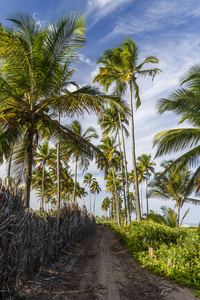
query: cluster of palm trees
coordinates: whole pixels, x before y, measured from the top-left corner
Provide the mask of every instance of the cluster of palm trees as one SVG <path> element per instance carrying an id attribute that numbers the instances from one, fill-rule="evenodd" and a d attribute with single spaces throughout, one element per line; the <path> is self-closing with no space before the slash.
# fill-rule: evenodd
<path id="1" fill-rule="evenodd" d="M 80 87 L 71 79 L 75 70 L 70 70 L 70 66 L 78 56 L 78 50 L 85 45 L 85 16 L 73 13 L 59 18 L 44 27 L 28 14 L 17 13 L 9 18 L 12 23 L 12 27 L 4 29 L 0 24 L 0 55 L 1 59 L 0 82 L 0 150 L 1 162 L 9 159 L 12 172 L 20 182 L 25 178 L 25 205 L 29 209 L 30 201 L 31 182 L 37 187 L 37 176 L 41 178 L 41 205 L 44 206 L 45 189 L 46 182 L 52 180 L 52 174 L 47 181 L 49 170 L 56 173 L 57 207 L 60 208 L 63 190 L 61 189 L 63 166 L 61 155 L 65 160 L 72 158 L 75 164 L 73 199 L 75 202 L 76 194 L 77 166 L 86 170 L 95 153 L 97 159 L 97 163 L 100 169 L 111 170 L 115 187 L 115 194 L 117 206 L 118 222 L 120 224 L 120 206 L 115 177 L 117 160 L 113 151 L 105 150 L 102 145 L 96 147 L 89 140 L 98 136 L 91 127 L 82 135 L 78 121 L 74 121 L 70 126 L 61 125 L 61 116 L 72 118 L 75 114 L 82 115 L 84 111 L 96 113 L 106 124 L 106 116 L 116 115 L 116 135 L 118 136 L 119 146 L 122 145 L 123 150 L 119 149 L 122 174 L 126 220 L 130 223 L 130 208 L 127 165 L 126 160 L 123 123 L 127 123 L 127 116 L 131 115 L 131 121 L 133 148 L 133 165 L 135 180 L 135 194 L 137 213 L 137 220 L 141 217 L 136 167 L 132 95 L 134 90 L 136 101 L 136 107 L 140 106 L 139 88 L 136 82 L 136 75 L 149 75 L 153 77 L 161 70 L 156 68 L 144 69 L 145 65 L 149 63 L 158 63 L 158 59 L 152 56 L 146 58 L 144 62 L 137 65 L 139 51 L 134 40 L 127 38 L 117 47 L 106 50 L 98 61 L 104 66 L 99 68 L 99 72 L 93 81 L 100 83 L 107 91 L 114 82 L 115 88 L 112 96 L 101 93 L 98 89 L 91 86 Z M 55 164 L 53 168 L 45 157 L 41 158 L 39 154 L 43 147 L 49 148 L 45 143 L 39 146 L 45 140 L 57 145 Z M 130 110 L 122 97 L 128 85 L 130 89 Z M 76 88 L 72 93 L 69 88 L 70 84 Z M 105 133 L 111 130 L 107 127 Z"/>
<path id="2" fill-rule="evenodd" d="M 90 213 L 93 213 L 94 217 L 95 215 L 95 209 L 96 195 L 100 193 L 101 189 L 101 188 L 97 180 L 93 176 L 91 173 L 87 173 L 84 177 L 83 184 L 84 182 L 85 186 L 88 186 L 89 188 L 89 192 L 90 196 L 88 197 L 90 197 L 89 201 Z M 92 210 L 91 193 L 95 194 L 94 195 L 93 210 L 92 212 Z"/>
<path id="3" fill-rule="evenodd" d="M 100 65 L 98 73 L 92 83 L 99 83 L 104 89 L 105 93 L 90 85 L 80 87 L 72 79 L 74 71 L 71 66 L 78 56 L 78 50 L 85 45 L 85 16 L 74 13 L 59 18 L 45 26 L 41 26 L 34 18 L 27 14 L 18 13 L 8 18 L 12 23 L 11 27 L 5 29 L 0 23 L 0 163 L 8 161 L 8 181 L 12 172 L 19 182 L 25 181 L 25 205 L 29 209 L 31 185 L 36 188 L 43 208 L 45 201 L 56 202 L 58 210 L 64 201 L 70 200 L 76 203 L 76 198 L 86 195 L 85 188 L 81 187 L 77 181 L 77 168 L 86 171 L 91 161 L 95 158 L 99 169 L 104 171 L 107 192 L 111 192 L 111 200 L 107 196 L 102 204 L 102 209 L 107 210 L 110 206 L 110 214 L 115 216 L 119 225 L 121 224 L 122 206 L 123 202 L 125 223 L 131 223 L 131 211 L 135 208 L 137 221 L 140 221 L 144 212 L 142 194 L 144 181 L 146 185 L 146 213 L 149 214 L 149 196 L 156 195 L 175 200 L 178 211 L 178 223 L 180 210 L 184 202 L 191 201 L 198 203 L 198 199 L 188 198 L 195 186 L 197 194 L 200 188 L 199 168 L 192 174 L 188 169 L 189 164 L 193 166 L 198 163 L 199 155 L 199 128 L 198 113 L 200 109 L 199 98 L 200 66 L 192 67 L 184 78 L 182 83 L 187 86 L 178 90 L 167 99 L 160 99 L 158 106 L 158 112 L 172 111 L 181 116 L 180 123 L 187 121 L 195 128 L 174 129 L 165 131 L 157 134 L 154 140 L 154 145 L 158 145 L 157 156 L 183 149 L 191 145 L 190 150 L 180 157 L 164 166 L 164 171 L 156 175 L 151 185 L 152 191 L 148 192 L 148 182 L 150 177 L 154 172 L 154 163 L 151 159 L 151 155 L 144 154 L 137 157 L 135 152 L 134 113 L 133 97 L 136 109 L 140 107 L 141 102 L 137 76 L 149 76 L 153 79 L 161 70 L 155 67 L 145 67 L 159 62 L 155 56 L 148 56 L 143 62 L 139 63 L 139 50 L 135 41 L 128 37 L 116 47 L 105 50 L 96 63 Z M 97 147 L 90 141 L 98 137 L 94 128 L 90 127 L 84 131 L 77 119 L 64 127 L 62 117 L 70 119 L 75 115 L 82 116 L 84 112 L 96 114 L 103 133 L 102 140 Z M 131 122 L 132 158 L 132 171 L 128 174 L 125 140 L 129 133 L 126 127 L 129 123 L 129 117 Z M 84 178 L 84 183 L 89 187 L 90 199 L 90 212 L 92 212 L 91 191 L 96 196 L 100 191 L 100 186 L 89 172 Z M 130 96 L 130 107 L 123 99 L 128 88 Z M 70 162 L 74 162 L 74 172 L 73 179 L 69 166 Z M 130 183 L 134 183 L 134 195 L 129 191 Z M 184 191 L 181 187 L 182 181 L 187 187 Z M 172 190 L 176 191 L 180 198 L 173 195 Z M 95 199 L 92 211 L 95 215 Z M 106 93 L 112 89 L 112 96 Z M 139 198 L 139 185 L 141 185 L 141 190 Z M 56 144 L 56 148 L 50 146 Z"/>
<path id="4" fill-rule="evenodd" d="M 110 155 L 112 155 L 112 161 L 111 168 L 107 174 L 104 178 L 106 183 L 106 191 L 111 193 L 111 198 L 107 197 L 103 200 L 102 205 L 102 210 L 107 212 L 109 209 L 109 214 L 112 219 L 117 220 L 120 224 L 122 219 L 124 218 L 125 225 L 128 221 L 127 219 L 126 204 L 122 209 L 122 205 L 124 202 L 124 183 L 122 170 L 121 165 L 120 151 L 116 150 L 117 145 L 115 145 L 110 137 L 108 137 L 101 143 L 100 147 L 105 155 L 106 150 L 110 149 Z M 149 178 L 155 173 L 155 163 L 151 159 L 151 154 L 143 154 L 137 158 L 136 164 L 137 172 L 138 183 L 141 187 L 140 192 L 140 199 L 141 215 L 143 216 L 144 212 L 143 205 L 142 191 L 143 193 L 143 182 L 147 183 L 146 184 L 146 190 L 145 194 L 146 200 L 146 213 L 149 214 L 148 201 L 149 194 L 148 189 L 149 184 L 148 183 Z M 134 172 L 133 170 L 130 172 L 128 172 L 128 180 L 129 202 L 129 208 L 128 215 L 131 215 L 131 213 L 136 211 L 136 206 L 134 194 L 133 192 L 130 192 L 131 189 L 131 185 L 135 186 L 135 179 Z M 118 217 L 121 215 L 121 218 Z"/>
<path id="5" fill-rule="evenodd" d="M 141 103 L 139 91 L 139 87 L 137 83 L 137 76 L 145 76 L 149 75 L 153 79 L 161 70 L 157 68 L 144 68 L 148 64 L 156 64 L 159 62 L 157 58 L 153 56 L 148 56 L 143 62 L 138 64 L 139 54 L 139 50 L 135 41 L 131 38 L 127 37 L 123 42 L 116 47 L 105 50 L 102 56 L 99 58 L 97 63 L 101 65 L 98 74 L 94 77 L 94 82 L 98 82 L 102 86 L 103 86 L 106 92 L 114 85 L 114 94 L 121 99 L 129 87 L 130 94 L 130 109 L 125 113 L 130 115 L 131 119 L 131 128 L 132 150 L 132 158 L 134 177 L 135 178 L 134 185 L 135 191 L 136 213 L 137 220 L 141 221 L 141 212 L 139 196 L 137 168 L 136 162 L 135 143 L 134 125 L 133 102 L 133 92 L 135 97 L 136 108 L 139 108 Z M 122 136 L 123 152 L 123 156 L 121 156 L 122 166 L 125 170 L 125 176 L 126 188 L 124 187 L 126 197 L 124 197 L 125 214 L 126 222 L 130 223 L 131 220 L 129 194 L 128 181 L 127 164 L 126 159 L 122 124 L 121 120 L 124 114 L 119 109 L 118 116 Z M 118 225 L 120 225 L 120 211 L 119 198 L 116 192 L 117 214 Z M 111 164 L 114 164 L 115 157 L 113 157 L 108 153 Z M 111 170 L 114 174 L 114 165 Z"/>
<path id="6" fill-rule="evenodd" d="M 66 157 L 73 155 L 76 164 L 85 165 L 97 153 L 101 156 L 100 150 L 89 142 L 89 137 L 78 135 L 73 124 L 69 126 L 63 126 L 60 121 L 62 115 L 69 118 L 75 114 L 82 115 L 85 111 L 101 114 L 105 103 L 114 102 L 123 107 L 123 102 L 116 97 L 103 94 L 96 88 L 89 86 L 80 87 L 70 80 L 74 70 L 70 71 L 70 65 L 78 56 L 77 52 L 85 43 L 85 16 L 73 13 L 57 19 L 44 27 L 28 14 L 17 13 L 9 18 L 12 23 L 11 27 L 5 29 L 0 23 L 0 56 L 1 60 L 0 79 L 0 161 L 7 160 L 12 161 L 12 172 L 20 183 L 25 178 L 25 189 L 24 194 L 26 208 L 30 207 L 30 194 L 33 170 L 37 161 L 36 156 L 38 145 L 44 140 L 48 140 L 57 145 L 57 207 L 60 208 L 61 204 L 60 152 L 62 148 L 68 147 Z M 43 167 L 43 188 L 41 192 L 44 198 L 44 187 L 45 167 Z M 72 83 L 75 87 L 75 91 L 71 92 L 67 87 Z M 79 148 L 84 154 L 84 161 L 79 153 Z M 43 161 L 44 166 L 47 163 Z"/>

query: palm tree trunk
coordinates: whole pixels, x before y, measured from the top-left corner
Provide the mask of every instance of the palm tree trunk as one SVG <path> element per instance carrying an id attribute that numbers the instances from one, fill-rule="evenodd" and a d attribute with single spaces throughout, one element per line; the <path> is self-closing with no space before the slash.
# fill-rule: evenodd
<path id="1" fill-rule="evenodd" d="M 121 116 L 119 112 L 119 117 L 120 125 L 122 140 L 123 153 L 124 163 L 125 175 L 126 191 L 127 210 L 128 225 L 129 223 L 130 225 L 131 219 L 130 204 L 129 193 L 128 176 L 127 166 L 126 155 L 125 145 L 124 138 L 123 129 L 122 127 Z"/>
<path id="2" fill-rule="evenodd" d="M 123 185 L 124 202 L 125 212 L 125 224 L 127 224 L 127 212 L 126 197 L 125 183 L 124 176 L 124 171 L 123 156 L 121 149 L 120 143 L 121 144 L 119 132 L 118 128 L 117 130 L 117 134 L 118 138 L 119 147 L 121 162 L 122 179 Z"/>
<path id="3" fill-rule="evenodd" d="M 110 215 L 111 219 L 110 217 L 111 221 L 113 221 L 113 193 L 112 195 L 112 199 L 111 204 Z"/>
<path id="4" fill-rule="evenodd" d="M 93 214 L 95 217 L 95 207 L 96 195 L 96 191 L 94 197 L 93 210 Z"/>
<path id="5" fill-rule="evenodd" d="M 42 210 L 44 210 L 44 179 L 45 165 L 43 165 L 42 176 L 42 193 L 41 197 L 42 203 Z"/>
<path id="6" fill-rule="evenodd" d="M 177 218 L 177 227 L 179 227 L 180 213 L 180 205 L 178 203 L 177 209 L 178 207 Z"/>
<path id="7" fill-rule="evenodd" d="M 90 202 L 90 213 L 92 213 L 91 204 L 91 190 L 90 192 L 91 183 L 89 186 L 90 200 L 89 198 Z"/>
<path id="8" fill-rule="evenodd" d="M 77 175 L 77 160 L 76 158 L 75 165 L 75 172 L 74 185 L 73 198 L 73 202 L 75 205 L 76 199 L 76 189 Z"/>
<path id="9" fill-rule="evenodd" d="M 137 221 L 140 221 L 141 219 L 140 203 L 139 198 L 138 181 L 137 171 L 136 166 L 136 160 L 135 147 L 135 143 L 134 126 L 134 119 L 133 112 L 132 95 L 132 81 L 130 81 L 130 99 L 131 117 L 131 121 L 132 139 L 132 152 L 133 168 L 135 180 L 135 185 L 134 183 L 135 191 L 136 209 L 136 215 Z"/>
<path id="10" fill-rule="evenodd" d="M 13 148 L 15 147 L 12 146 L 10 153 L 8 164 L 7 177 L 7 183 L 9 189 L 10 174 L 11 172 L 11 167 L 13 152 Z"/>
<path id="11" fill-rule="evenodd" d="M 31 187 L 32 171 L 32 167 L 33 151 L 32 147 L 33 143 L 34 125 L 33 126 L 34 122 L 32 120 L 32 125 L 30 130 L 29 131 L 28 138 L 28 142 L 26 158 L 26 175 L 25 186 L 24 199 L 26 208 L 29 208 L 30 206 L 30 195 Z"/>
<path id="12" fill-rule="evenodd" d="M 149 210 L 148 199 L 148 180 L 146 177 L 146 202 L 147 212 L 147 216 L 149 214 Z"/>
<path id="13" fill-rule="evenodd" d="M 119 226 L 121 225 L 120 220 L 120 210 L 119 199 L 116 185 L 115 176 L 113 168 L 112 169 L 113 179 L 114 183 L 115 193 L 116 198 L 117 210 L 117 218 L 118 226 Z"/>
<path id="14" fill-rule="evenodd" d="M 61 207 L 61 194 L 60 177 L 60 139 L 58 136 L 57 151 L 57 209 L 60 209 Z M 60 111 L 58 111 L 58 122 L 60 125 Z"/>
<path id="15" fill-rule="evenodd" d="M 142 194 L 142 179 L 141 181 L 141 218 L 143 215 L 143 207 Z"/>

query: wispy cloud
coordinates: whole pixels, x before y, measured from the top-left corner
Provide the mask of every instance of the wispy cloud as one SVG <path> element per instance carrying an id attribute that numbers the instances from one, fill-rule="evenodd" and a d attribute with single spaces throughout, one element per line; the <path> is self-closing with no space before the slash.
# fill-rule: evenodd
<path id="1" fill-rule="evenodd" d="M 123 6 L 130 2 L 134 2 L 134 0 L 89 0 L 87 4 L 86 13 L 90 18 L 91 16 L 93 21 L 92 25 L 93 25 L 99 21 L 102 18 L 114 12 L 118 7 Z"/>
<path id="2" fill-rule="evenodd" d="M 174 26 L 178 26 L 182 25 L 186 23 L 190 17 L 200 17 L 200 9 L 198 1 L 193 0 L 189 1 L 185 0 L 181 1 L 181 6 L 179 0 L 167 1 L 153 0 L 155 1 L 147 2 L 143 5 L 141 10 L 137 11 L 136 15 L 134 9 L 127 13 L 126 18 L 118 17 L 115 22 L 113 30 L 105 37 L 101 40 L 103 41 L 107 40 L 120 34 L 127 34 L 125 35 L 147 33 L 164 30 L 170 30 L 170 28 Z"/>

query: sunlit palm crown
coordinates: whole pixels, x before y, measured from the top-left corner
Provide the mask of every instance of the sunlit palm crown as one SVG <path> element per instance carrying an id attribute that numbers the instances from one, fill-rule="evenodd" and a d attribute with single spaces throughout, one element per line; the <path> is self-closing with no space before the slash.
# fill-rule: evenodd
<path id="1" fill-rule="evenodd" d="M 166 111 L 171 111 L 180 116 L 180 123 L 187 122 L 193 127 L 188 127 L 177 129 L 173 129 L 164 131 L 157 134 L 154 139 L 154 146 L 157 145 L 157 151 L 156 156 L 160 156 L 168 153 L 175 152 L 185 149 L 188 151 L 182 155 L 175 160 L 174 164 L 183 164 L 181 165 L 189 164 L 193 166 L 197 165 L 198 167 L 193 177 L 194 182 L 198 180 L 200 172 L 199 163 L 200 145 L 199 147 L 200 135 L 200 122 L 199 118 L 200 108 L 200 66 L 197 65 L 190 68 L 187 74 L 183 77 L 182 82 L 185 86 L 185 88 L 180 89 L 170 95 L 169 98 L 161 99 L 158 103 L 158 112 L 162 114 Z"/>
<path id="2" fill-rule="evenodd" d="M 99 58 L 97 62 L 103 65 L 99 70 L 99 73 L 94 77 L 94 82 L 98 82 L 108 90 L 113 82 L 118 82 L 119 87 L 124 91 L 127 83 L 133 82 L 133 88 L 135 91 L 136 105 L 137 109 L 141 103 L 139 95 L 139 88 L 136 82 L 136 78 L 137 74 L 145 76 L 149 75 L 153 77 L 162 70 L 156 68 L 144 69 L 144 66 L 149 63 L 158 63 L 159 61 L 156 57 L 152 56 L 148 56 L 143 62 L 137 65 L 139 56 L 139 50 L 135 42 L 132 38 L 128 37 L 119 45 L 120 46 L 104 51 L 103 55 Z"/>

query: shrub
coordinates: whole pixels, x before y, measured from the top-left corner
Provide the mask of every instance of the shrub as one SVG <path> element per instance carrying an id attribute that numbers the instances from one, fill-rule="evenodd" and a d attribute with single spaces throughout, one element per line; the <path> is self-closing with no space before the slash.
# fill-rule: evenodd
<path id="1" fill-rule="evenodd" d="M 188 229 L 184 228 L 171 228 L 167 226 L 149 221 L 144 220 L 140 222 L 132 222 L 129 226 L 119 227 L 112 225 L 111 226 L 115 231 L 117 236 L 122 240 L 131 251 L 136 260 L 141 264 L 146 266 L 149 269 L 161 275 L 177 281 L 180 285 L 184 285 L 194 289 L 199 290 L 200 286 L 200 236 Z M 153 259 L 150 257 L 148 249 L 149 246 L 153 248 Z M 168 259 L 173 261 L 172 265 L 168 264 Z M 145 242 L 143 241 L 145 236 Z"/>

